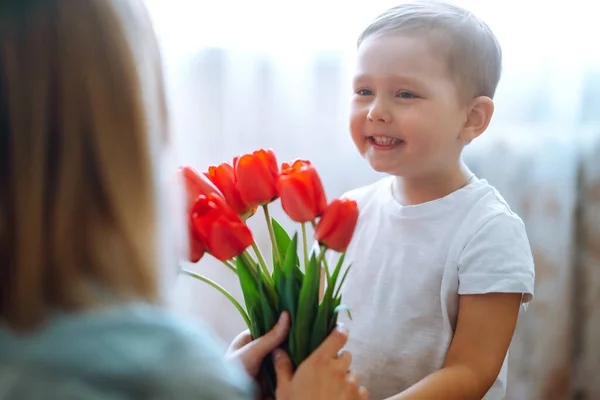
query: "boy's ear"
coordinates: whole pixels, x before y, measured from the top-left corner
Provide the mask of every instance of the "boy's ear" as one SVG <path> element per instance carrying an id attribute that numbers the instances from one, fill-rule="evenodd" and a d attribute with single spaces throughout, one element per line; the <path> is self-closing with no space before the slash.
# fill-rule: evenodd
<path id="1" fill-rule="evenodd" d="M 486 96 L 480 96 L 473 100 L 468 110 L 467 118 L 466 118 L 461 135 L 461 139 L 466 143 L 467 143 L 481 135 L 487 128 L 491 120 L 494 110 L 494 103 L 492 99 Z"/>

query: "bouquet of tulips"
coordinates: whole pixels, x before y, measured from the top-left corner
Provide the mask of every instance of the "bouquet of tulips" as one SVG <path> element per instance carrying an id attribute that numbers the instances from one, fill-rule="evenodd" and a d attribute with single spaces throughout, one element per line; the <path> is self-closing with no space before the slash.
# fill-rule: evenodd
<path id="1" fill-rule="evenodd" d="M 340 288 L 350 266 L 342 273 L 343 255 L 353 235 L 358 218 L 357 202 L 344 199 L 337 199 L 328 204 L 319 175 L 309 161 L 298 160 L 279 166 L 273 151 L 261 149 L 235 158 L 232 162 L 209 167 L 208 171 L 200 174 L 189 167 L 179 167 L 179 173 L 186 184 L 190 243 L 189 261 L 196 262 L 206 253 L 218 259 L 238 277 L 244 298 L 245 308 L 220 285 L 204 276 L 188 271 L 183 272 L 212 286 L 226 296 L 241 314 L 254 338 L 261 336 L 273 328 L 283 310 L 290 313 L 290 334 L 283 346 L 297 366 L 314 351 L 336 326 L 338 311 L 345 309 L 341 302 Z M 258 207 L 262 208 L 272 244 L 271 268 L 255 241 L 245 221 L 256 213 Z M 269 213 L 269 205 L 280 198 L 283 209 L 290 218 L 301 225 L 301 239 L 296 231 L 291 236 Z M 273 364 L 268 358 L 261 366 L 271 395 L 276 385 Z M 328 250 L 342 253 L 337 264 L 330 269 L 325 256 Z M 318 247 L 310 245 L 306 227 L 313 228 Z M 324 292 L 320 294 L 321 274 L 323 270 L 326 278 Z"/>

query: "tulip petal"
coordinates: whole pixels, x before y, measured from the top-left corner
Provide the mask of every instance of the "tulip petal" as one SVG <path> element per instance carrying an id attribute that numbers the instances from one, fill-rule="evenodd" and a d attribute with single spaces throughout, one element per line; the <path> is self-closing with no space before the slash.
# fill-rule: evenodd
<path id="1" fill-rule="evenodd" d="M 346 215 L 345 217 L 340 219 L 339 223 L 336 230 L 337 235 L 331 235 L 327 242 L 327 247 L 335 251 L 344 252 L 347 248 L 350 243 L 353 236 L 357 220 L 352 217 L 352 215 Z"/>
<path id="2" fill-rule="evenodd" d="M 253 242 L 252 235 L 250 231 L 241 219 L 225 201 L 222 197 L 213 195 L 200 195 L 194 205 L 191 216 L 193 231 L 198 239 L 206 245 L 208 251 L 220 260 L 228 260 L 238 255 Z"/>
<path id="3" fill-rule="evenodd" d="M 193 263 L 197 263 L 201 259 L 205 252 L 204 246 L 195 236 L 190 229 L 189 257 L 189 261 Z"/>
<path id="4" fill-rule="evenodd" d="M 316 170 L 307 160 L 296 160 L 290 163 L 283 163 L 281 172 L 277 187 L 279 196 L 282 202 L 282 206 L 290 218 L 296 222 L 304 222 L 313 221 L 322 213 L 326 206 L 326 199 L 322 183 Z"/>
<path id="5" fill-rule="evenodd" d="M 282 176 L 278 183 L 278 193 L 281 199 L 282 207 L 286 213 L 293 221 L 301 223 L 314 220 L 316 216 L 312 206 L 312 199 L 309 192 L 311 186 L 307 186 L 303 181 L 292 175 L 287 176 Z"/>
<path id="6" fill-rule="evenodd" d="M 218 217 L 213 223 L 210 235 L 208 239 L 208 244 L 209 250 L 213 256 L 222 261 L 229 260 L 240 254 L 251 245 L 253 241 L 251 233 L 247 226 L 243 223 L 233 222 L 223 217 Z"/>
<path id="7" fill-rule="evenodd" d="M 208 172 L 211 174 L 213 183 L 219 188 L 227 202 L 234 210 L 239 215 L 245 215 L 251 208 L 242 199 L 236 184 L 234 170 L 232 165 L 228 163 L 221 163 L 218 167 L 214 167 Z"/>
<path id="8" fill-rule="evenodd" d="M 337 209 L 331 205 L 335 204 L 332 202 L 326 209 L 317 225 L 315 232 L 315 238 L 318 242 L 322 242 L 326 237 L 330 236 L 334 229 L 336 224 L 337 216 Z"/>
<path id="9" fill-rule="evenodd" d="M 203 174 L 199 174 L 192 168 L 188 166 L 183 166 L 178 169 L 178 172 L 182 177 L 185 184 L 188 201 L 188 209 L 191 209 L 197 197 L 201 194 L 214 194 L 221 195 L 219 189 Z"/>
<path id="10" fill-rule="evenodd" d="M 311 196 L 313 203 L 313 208 L 316 216 L 320 216 L 326 208 L 327 204 L 326 196 L 325 191 L 323 187 L 322 182 L 315 168 L 314 167 L 310 167 L 305 169 L 307 175 L 308 175 L 307 179 L 310 179 L 312 183 L 310 186 L 312 190 Z"/>
<path id="11" fill-rule="evenodd" d="M 279 172 L 278 166 L 275 154 L 272 149 L 268 149 L 265 151 L 266 157 L 266 164 L 273 178 L 275 178 L 278 176 Z"/>
<path id="12" fill-rule="evenodd" d="M 235 172 L 236 185 L 242 199 L 245 203 L 251 206 L 267 204 L 277 197 L 276 182 L 278 173 L 276 161 L 273 154 L 271 158 L 265 150 L 260 150 L 250 154 L 246 154 L 236 159 L 234 168 Z"/>
<path id="13" fill-rule="evenodd" d="M 358 219 L 359 214 L 357 204 L 355 201 L 347 199 L 336 199 L 326 208 L 321 219 L 318 224 L 315 231 L 315 237 L 319 243 L 326 245 L 330 249 L 340 252 L 344 252 L 347 248 L 352 238 Z"/>

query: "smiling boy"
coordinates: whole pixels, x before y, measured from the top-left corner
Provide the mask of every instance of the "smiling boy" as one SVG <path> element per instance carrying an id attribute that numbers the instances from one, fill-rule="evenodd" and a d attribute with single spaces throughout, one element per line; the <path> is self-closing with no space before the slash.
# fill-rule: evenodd
<path id="1" fill-rule="evenodd" d="M 353 366 L 373 399 L 502 399 L 506 391 L 507 355 L 521 305 L 525 306 L 533 297 L 534 265 L 524 225 L 498 192 L 485 180 L 477 178 L 462 161 L 461 155 L 465 146 L 486 131 L 494 110 L 493 96 L 501 73 L 501 48 L 489 27 L 473 14 L 459 7 L 441 2 L 423 1 L 394 7 L 375 19 L 359 37 L 350 122 L 351 136 L 359 152 L 374 170 L 390 175 L 373 184 L 351 191 L 344 196 L 357 201 L 361 210 L 359 222 L 346 259 L 354 264 L 343 288 L 343 300 L 353 312 L 353 321 L 344 320 L 351 332 L 347 348 L 353 354 Z"/>

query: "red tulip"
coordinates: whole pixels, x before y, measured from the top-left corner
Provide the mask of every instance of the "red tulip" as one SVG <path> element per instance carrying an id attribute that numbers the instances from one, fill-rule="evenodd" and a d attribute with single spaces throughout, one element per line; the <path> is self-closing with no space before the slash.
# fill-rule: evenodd
<path id="1" fill-rule="evenodd" d="M 358 220 L 359 213 L 357 204 L 355 201 L 347 199 L 336 199 L 329 204 L 325 210 L 315 230 L 315 237 L 318 242 L 328 248 L 338 252 L 344 252 L 350 243 Z"/>
<path id="2" fill-rule="evenodd" d="M 197 198 L 201 194 L 214 194 L 221 195 L 219 190 L 204 174 L 199 174 L 192 168 L 188 166 L 183 166 L 178 168 L 178 172 L 182 177 L 186 187 L 188 211 L 192 208 Z"/>
<path id="3" fill-rule="evenodd" d="M 192 209 L 191 216 L 194 231 L 199 239 L 213 256 L 222 261 L 228 260 L 240 254 L 253 243 L 252 234 L 247 226 L 229 205 L 225 201 L 221 196 L 214 194 L 201 194 L 197 199 Z"/>
<path id="4" fill-rule="evenodd" d="M 275 155 L 272 150 L 267 150 L 261 149 L 249 154 L 243 155 L 234 159 L 234 166 L 236 185 L 242 199 L 247 205 L 255 206 L 268 204 L 277 198 L 277 190 L 276 185 L 279 173 Z"/>
<path id="5" fill-rule="evenodd" d="M 302 223 L 312 221 L 322 214 L 327 205 L 325 193 L 321 181 L 315 168 L 311 165 L 309 161 L 301 160 L 296 160 L 290 165 L 284 162 L 277 184 L 278 194 L 281 199 L 283 209 L 293 221 Z"/>
<path id="6" fill-rule="evenodd" d="M 193 228 L 190 224 L 189 235 L 189 261 L 193 263 L 197 263 L 203 256 L 206 250 L 204 245 L 202 243 L 197 237 L 193 230 Z"/>
<path id="7" fill-rule="evenodd" d="M 186 205 L 187 211 L 189 214 L 198 196 L 202 194 L 209 194 L 220 195 L 218 188 L 205 176 L 197 173 L 194 169 L 188 166 L 180 166 L 177 172 L 181 177 L 185 185 L 187 201 Z M 207 249 L 194 231 L 191 218 L 188 223 L 189 225 L 188 231 L 189 243 L 188 256 L 190 262 L 195 263 L 201 259 Z"/>
<path id="8" fill-rule="evenodd" d="M 243 201 L 236 185 L 234 169 L 230 163 L 223 163 L 218 166 L 210 166 L 207 173 L 205 174 L 210 180 L 219 190 L 223 195 L 226 201 L 233 209 L 237 214 L 243 217 L 246 216 L 252 212 L 253 208 Z"/>

